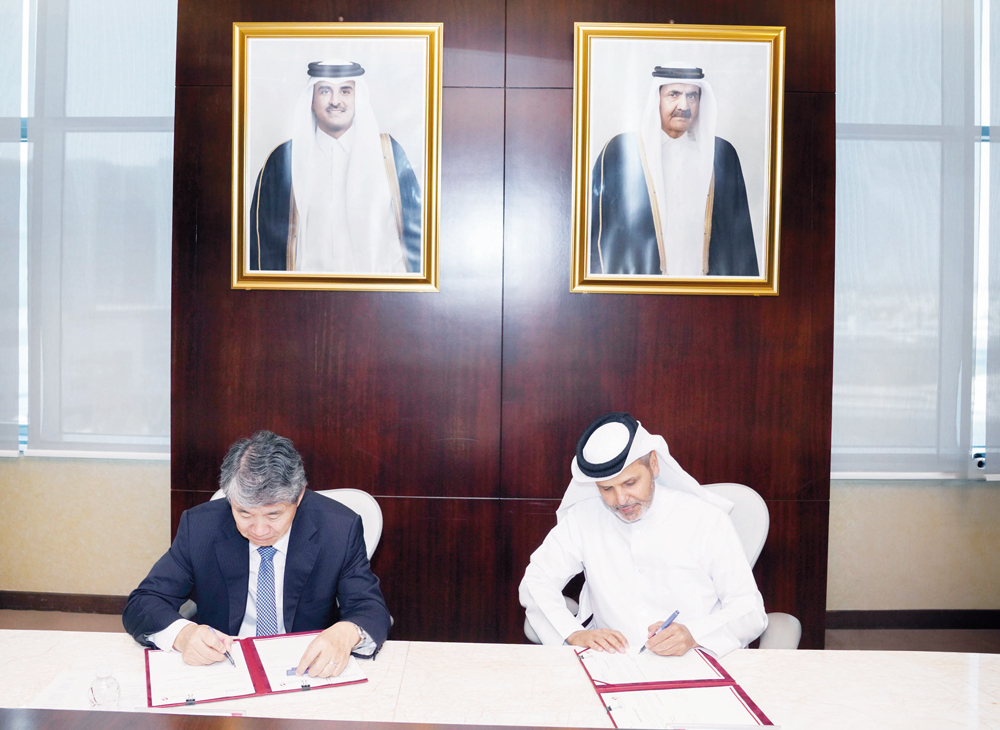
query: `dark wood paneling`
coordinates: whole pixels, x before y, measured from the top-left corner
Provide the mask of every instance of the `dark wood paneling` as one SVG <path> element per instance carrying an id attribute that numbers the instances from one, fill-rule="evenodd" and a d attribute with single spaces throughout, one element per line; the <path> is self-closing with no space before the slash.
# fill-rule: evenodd
<path id="1" fill-rule="evenodd" d="M 230 442 L 259 428 L 270 428 L 296 441 L 313 488 L 359 487 L 380 496 L 386 527 L 373 563 L 397 622 L 393 638 L 521 642 L 523 615 L 515 593 L 529 556 L 554 522 L 555 501 L 566 487 L 575 440 L 589 421 L 604 411 L 625 409 L 666 437 L 680 463 L 702 482 L 737 481 L 752 485 L 770 501 L 772 530 L 756 572 L 768 609 L 793 612 L 804 624 L 803 647 L 821 647 L 825 611 L 833 288 L 834 106 L 833 0 L 797 4 L 794 0 L 612 3 L 528 0 L 484 3 L 372 1 L 351 4 L 348 11 L 329 0 L 295 0 L 283 6 L 258 0 L 182 0 L 179 7 L 175 163 L 172 403 L 172 521 L 216 490 L 219 465 Z M 672 18 L 678 23 L 767 24 L 788 26 L 780 297 L 573 295 L 569 294 L 572 21 L 663 22 Z M 448 88 L 444 93 L 440 294 L 232 291 L 230 287 L 231 25 L 233 21 L 323 21 L 342 16 L 349 21 L 445 21 L 445 85 L 502 86 L 506 43 L 506 84 L 564 87 L 551 89 Z"/>
<path id="2" fill-rule="evenodd" d="M 780 297 L 764 297 L 573 294 L 569 293 L 571 113 L 570 91 L 546 89 L 508 90 L 505 227 L 502 497 L 557 498 L 564 492 L 576 440 L 588 422 L 605 411 L 626 410 L 666 438 L 676 459 L 701 482 L 737 481 L 752 486 L 767 498 L 828 498 L 833 282 L 833 99 L 826 95 L 787 94 L 786 126 L 795 129 L 787 138 L 783 196 Z"/>
<path id="3" fill-rule="evenodd" d="M 171 540 L 175 534 L 181 517 L 184 511 L 205 502 L 209 501 L 214 491 L 192 491 L 180 490 L 175 487 L 171 492 Z"/>
<path id="4" fill-rule="evenodd" d="M 531 555 L 541 544 L 547 534 L 556 524 L 555 512 L 559 504 L 558 500 L 505 500 L 501 502 L 498 578 L 498 605 L 499 637 L 501 641 L 509 643 L 528 643 L 523 629 L 525 615 L 519 601 L 518 588 Z"/>
<path id="5" fill-rule="evenodd" d="M 498 575 L 498 547 L 499 501 L 480 499 L 434 499 L 378 497 L 384 519 L 382 540 L 372 559 L 372 569 L 379 578 L 386 601 L 395 622 L 389 638 L 399 640 L 497 642 L 497 606 L 505 587 Z"/>
<path id="6" fill-rule="evenodd" d="M 228 88 L 178 88 L 177 148 L 180 159 L 175 187 L 173 486 L 214 491 L 220 463 L 231 441 L 266 427 L 292 439 L 303 456 L 312 488 L 357 487 L 382 494 L 496 496 L 498 476 L 502 231 L 503 91 L 491 89 L 449 89 L 444 93 L 442 167 L 441 292 L 434 294 L 247 291 L 229 289 L 230 197 L 228 159 L 230 98 Z"/>
<path id="7" fill-rule="evenodd" d="M 638 0 L 559 0 L 510 0 L 508 4 L 507 35 L 507 87 L 571 87 L 573 66 L 573 26 L 575 22 L 600 23 L 633 23 L 786 26 L 786 91 L 834 92 L 835 86 L 835 27 L 833 2 L 802 2 L 798 0 Z"/>
<path id="8" fill-rule="evenodd" d="M 0 610 L 25 610 L 71 612 L 71 613 L 122 614 L 127 597 L 121 596 L 11 591 L 0 591 Z"/>
<path id="9" fill-rule="evenodd" d="M 802 622 L 803 633 L 799 649 L 824 649 L 825 636 L 829 510 L 829 501 L 789 500 L 767 500 L 770 519 L 770 528 L 767 541 L 754 569 L 754 574 L 768 612 L 778 611 L 792 614 Z"/>
<path id="10" fill-rule="evenodd" d="M 411 23 L 443 22 L 445 27 L 443 81 L 446 86 L 485 86 L 502 87 L 504 82 L 504 0 L 477 0 L 473 2 L 456 2 L 452 0 L 350 0 L 290 0 L 278 3 L 261 0 L 188 0 L 179 3 L 177 85 L 182 86 L 207 85 L 229 86 L 232 82 L 233 22 L 374 22 Z M 303 85 L 307 76 L 303 68 Z"/>

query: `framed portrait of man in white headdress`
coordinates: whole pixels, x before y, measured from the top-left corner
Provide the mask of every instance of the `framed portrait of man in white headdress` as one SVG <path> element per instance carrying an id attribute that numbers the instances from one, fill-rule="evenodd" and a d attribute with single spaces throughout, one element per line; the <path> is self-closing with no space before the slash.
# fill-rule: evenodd
<path id="1" fill-rule="evenodd" d="M 785 28 L 778 27 L 594 24 L 575 24 L 573 222 L 571 292 L 777 295 L 778 263 Z"/>
<path id="2" fill-rule="evenodd" d="M 234 23 L 232 288 L 427 291 L 438 291 L 438 209 L 442 72 L 442 24 Z"/>

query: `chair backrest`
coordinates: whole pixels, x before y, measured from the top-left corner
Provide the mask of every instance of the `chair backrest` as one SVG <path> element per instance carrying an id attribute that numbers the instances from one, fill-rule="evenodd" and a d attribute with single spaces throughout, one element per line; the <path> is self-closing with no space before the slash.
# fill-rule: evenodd
<path id="1" fill-rule="evenodd" d="M 753 567 L 763 548 L 769 529 L 769 513 L 766 503 L 752 488 L 735 483 L 704 484 L 705 489 L 724 497 L 735 504 L 730 516 L 743 547 L 749 564 Z"/>
<path id="2" fill-rule="evenodd" d="M 367 557 L 370 560 L 378 545 L 381 537 L 383 526 L 383 519 L 380 507 L 375 499 L 367 492 L 351 488 L 342 488 L 318 491 L 317 494 L 336 500 L 358 514 L 362 520 Z M 212 496 L 212 500 L 224 498 L 224 494 L 221 489 Z"/>
<path id="3" fill-rule="evenodd" d="M 352 487 L 319 491 L 319 494 L 335 500 L 348 507 L 361 517 L 363 525 L 367 556 L 370 560 L 381 538 L 383 527 L 383 516 L 378 502 L 369 493 Z"/>

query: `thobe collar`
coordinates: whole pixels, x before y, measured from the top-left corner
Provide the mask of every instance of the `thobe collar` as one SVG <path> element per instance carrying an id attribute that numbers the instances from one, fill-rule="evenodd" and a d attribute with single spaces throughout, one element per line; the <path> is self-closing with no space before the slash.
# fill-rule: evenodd
<path id="1" fill-rule="evenodd" d="M 680 145 L 682 144 L 693 145 L 697 144 L 697 137 L 693 132 L 689 131 L 677 138 L 673 138 L 661 129 L 660 131 L 661 143 L 661 147 L 665 147 L 669 145 Z"/>
<path id="2" fill-rule="evenodd" d="M 330 155 L 337 146 L 349 155 L 353 148 L 355 137 L 355 126 L 353 123 L 339 138 L 335 138 L 322 131 L 317 125 L 315 135 L 317 143 L 324 154 Z"/>
<path id="3" fill-rule="evenodd" d="M 653 497 L 649 506 L 643 513 L 639 519 L 634 521 L 625 521 L 610 509 L 608 511 L 614 522 L 628 534 L 631 534 L 632 530 L 649 523 L 662 507 L 658 507 L 669 498 L 665 493 L 668 490 L 653 483 Z"/>

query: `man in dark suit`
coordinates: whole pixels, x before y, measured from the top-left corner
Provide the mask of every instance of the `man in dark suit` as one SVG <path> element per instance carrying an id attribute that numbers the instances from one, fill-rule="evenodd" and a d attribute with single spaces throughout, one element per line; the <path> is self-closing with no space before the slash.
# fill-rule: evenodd
<path id="1" fill-rule="evenodd" d="M 290 441 L 265 430 L 233 444 L 223 462 L 220 485 L 227 499 L 207 502 L 183 513 L 173 544 L 128 599 L 123 616 L 124 627 L 141 644 L 179 651 L 188 664 L 208 664 L 223 660 L 234 635 L 250 636 L 321 630 L 302 656 L 298 670 L 322 678 L 341 674 L 352 651 L 370 655 L 386 640 L 390 624 L 389 612 L 367 558 L 361 518 L 342 504 L 307 490 L 302 460 Z M 183 619 L 177 610 L 189 597 L 198 603 L 197 623 Z"/>

